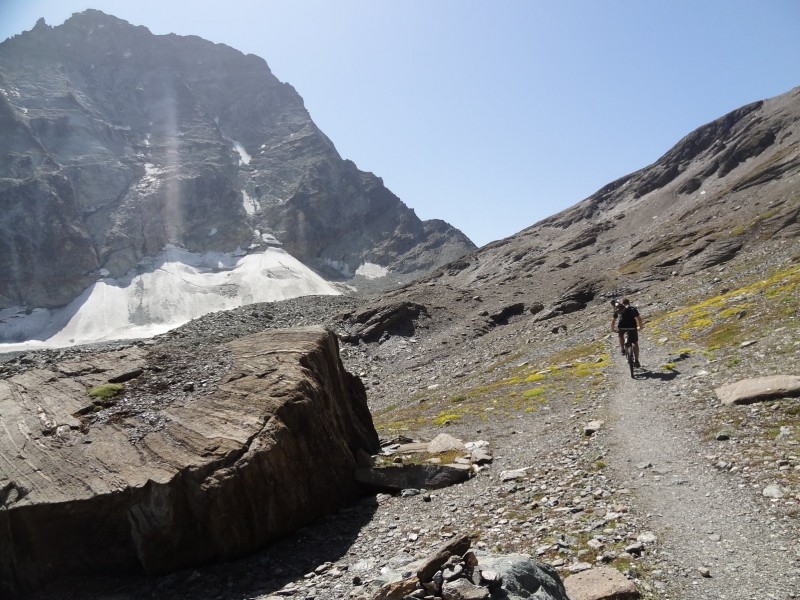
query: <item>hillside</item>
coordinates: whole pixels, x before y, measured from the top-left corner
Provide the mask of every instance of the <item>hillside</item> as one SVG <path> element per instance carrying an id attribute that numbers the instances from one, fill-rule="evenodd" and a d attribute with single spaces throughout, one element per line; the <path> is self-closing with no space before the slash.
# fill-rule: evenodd
<path id="1" fill-rule="evenodd" d="M 344 365 L 364 381 L 375 425 L 384 439 L 431 439 L 443 430 L 466 441 L 488 440 L 495 462 L 466 483 L 420 495 L 377 495 L 314 524 L 250 558 L 155 579 L 105 579 L 58 597 L 158 597 L 175 598 L 370 597 L 368 583 L 462 533 L 473 534 L 477 548 L 497 553 L 522 551 L 554 565 L 565 578 L 604 564 L 624 573 L 645 598 L 705 599 L 766 597 L 791 598 L 800 587 L 800 399 L 791 395 L 749 405 L 725 405 L 714 390 L 745 378 L 782 374 L 797 376 L 800 359 L 800 87 L 784 95 L 744 107 L 689 134 L 653 165 L 616 181 L 567 210 L 449 264 L 417 281 L 375 298 L 342 298 L 338 315 L 329 301 L 315 311 L 313 299 L 260 305 L 199 319 L 154 342 L 177 354 L 267 328 L 322 323 L 339 334 Z M 628 296 L 643 314 L 642 367 L 632 380 L 609 330 L 611 298 Z M 4 374 L 18 373 L 54 355 L 36 353 L 4 363 Z"/>

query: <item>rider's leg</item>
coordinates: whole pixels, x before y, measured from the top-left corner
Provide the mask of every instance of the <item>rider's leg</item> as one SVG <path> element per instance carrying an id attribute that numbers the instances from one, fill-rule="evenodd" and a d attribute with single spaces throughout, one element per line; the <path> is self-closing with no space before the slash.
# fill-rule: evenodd
<path id="1" fill-rule="evenodd" d="M 625 354 L 624 341 L 624 334 L 620 332 L 618 335 L 621 354 L 623 355 Z"/>
<path id="2" fill-rule="evenodd" d="M 632 345 L 634 352 L 634 357 L 636 362 L 639 362 L 639 346 L 638 342 L 636 342 L 632 344 Z"/>

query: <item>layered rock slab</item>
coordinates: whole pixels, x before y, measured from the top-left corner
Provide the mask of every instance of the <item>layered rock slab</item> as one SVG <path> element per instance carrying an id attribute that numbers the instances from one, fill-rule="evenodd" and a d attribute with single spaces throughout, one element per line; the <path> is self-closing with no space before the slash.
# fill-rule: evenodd
<path id="1" fill-rule="evenodd" d="M 784 397 L 800 396 L 800 375 L 775 375 L 742 380 L 734 383 L 724 385 L 714 389 L 718 399 L 725 405 L 738 404 L 747 404 Z"/>
<path id="2" fill-rule="evenodd" d="M 319 328 L 269 331 L 237 340 L 219 349 L 232 354 L 232 366 L 220 385 L 207 395 L 188 395 L 163 408 L 163 425 L 132 441 L 127 432 L 140 427 L 145 415 L 132 414 L 90 424 L 80 416 L 91 403 L 87 387 L 148 366 L 146 353 L 137 347 L 100 359 L 93 357 L 85 370 L 73 361 L 69 368 L 33 369 L 0 382 L 0 568 L 0 597 L 13 596 L 68 574 L 123 572 L 163 573 L 186 566 L 243 555 L 355 499 L 361 491 L 353 476 L 357 451 L 376 452 L 379 446 L 361 381 L 343 370 L 335 337 Z"/>

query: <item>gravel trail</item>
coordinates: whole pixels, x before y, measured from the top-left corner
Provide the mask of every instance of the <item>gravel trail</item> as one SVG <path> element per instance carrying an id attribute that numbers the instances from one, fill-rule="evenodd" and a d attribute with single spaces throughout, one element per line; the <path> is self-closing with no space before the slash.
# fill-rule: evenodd
<path id="1" fill-rule="evenodd" d="M 639 512 L 658 539 L 652 578 L 666 598 L 719 599 L 735 600 L 774 598 L 780 600 L 800 597 L 800 576 L 797 531 L 787 532 L 788 525 L 769 513 L 767 499 L 758 497 L 733 475 L 716 470 L 709 462 L 696 419 L 687 418 L 686 408 L 698 391 L 696 387 L 687 393 L 680 379 L 691 379 L 691 375 L 654 369 L 639 371 L 636 379 L 631 379 L 623 356 L 615 356 L 618 387 L 608 402 L 609 468 L 619 483 L 631 490 Z M 645 345 L 642 349 L 642 361 L 652 365 L 661 365 L 667 360 L 656 349 Z"/>

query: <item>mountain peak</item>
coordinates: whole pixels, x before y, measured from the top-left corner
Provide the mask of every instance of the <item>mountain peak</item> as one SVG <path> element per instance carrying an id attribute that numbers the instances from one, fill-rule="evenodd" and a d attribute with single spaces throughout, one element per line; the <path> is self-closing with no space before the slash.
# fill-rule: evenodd
<path id="1" fill-rule="evenodd" d="M 72 16 L 62 26 L 37 25 L 36 30 L 0 45 L 0 76 L 6 90 L 0 100 L 0 200 L 9 208 L 0 215 L 0 226 L 14 234 L 0 238 L 0 280 L 8 282 L 0 292 L 0 308 L 22 307 L 26 310 L 65 306 L 102 278 L 125 278 L 170 245 L 195 253 L 262 252 L 275 243 L 314 270 L 336 280 L 349 278 L 368 262 L 399 274 L 431 269 L 475 248 L 465 236 L 450 226 L 428 227 L 378 179 L 340 157 L 333 144 L 313 123 L 297 91 L 276 79 L 263 59 L 192 36 L 158 35 L 92 8 Z"/>

